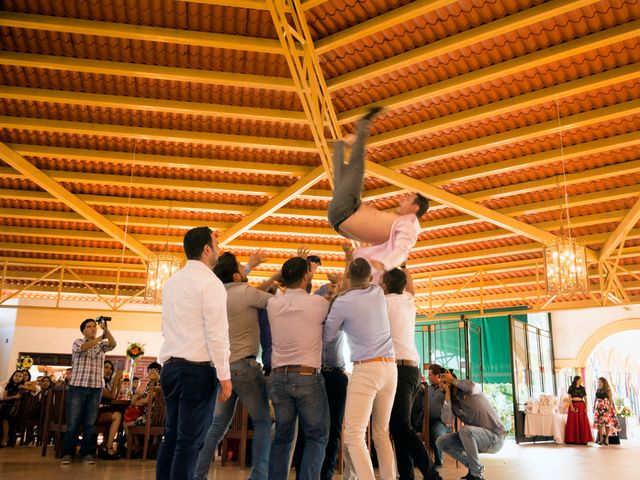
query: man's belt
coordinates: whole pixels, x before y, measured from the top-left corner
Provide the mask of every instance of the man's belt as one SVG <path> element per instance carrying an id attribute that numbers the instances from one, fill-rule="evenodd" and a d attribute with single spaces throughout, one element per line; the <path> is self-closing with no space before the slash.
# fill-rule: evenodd
<path id="1" fill-rule="evenodd" d="M 355 365 L 366 363 L 377 362 L 391 363 L 395 362 L 395 358 L 391 357 L 386 357 L 378 356 L 380 357 L 375 357 L 367 359 L 361 360 L 354 360 L 353 363 Z"/>
<path id="2" fill-rule="evenodd" d="M 286 366 L 282 366 L 271 369 L 273 373 L 285 373 L 283 374 L 292 373 L 296 373 L 306 375 L 313 375 L 319 373 L 320 369 L 312 367 L 300 365 L 290 365 Z"/>
<path id="3" fill-rule="evenodd" d="M 399 366 L 416 367 L 418 367 L 418 362 L 411 360 L 407 360 L 399 359 L 401 360 L 396 360 L 396 364 Z"/>
<path id="4" fill-rule="evenodd" d="M 321 369 L 324 372 L 331 372 L 335 371 L 339 372 L 343 372 L 345 371 L 344 367 L 336 367 L 323 365 Z"/>
<path id="5" fill-rule="evenodd" d="M 208 361 L 200 362 L 196 362 L 192 361 L 179 357 L 171 357 L 165 361 L 164 364 L 168 364 L 175 363 L 196 365 L 203 366 L 212 366 L 212 362 Z"/>

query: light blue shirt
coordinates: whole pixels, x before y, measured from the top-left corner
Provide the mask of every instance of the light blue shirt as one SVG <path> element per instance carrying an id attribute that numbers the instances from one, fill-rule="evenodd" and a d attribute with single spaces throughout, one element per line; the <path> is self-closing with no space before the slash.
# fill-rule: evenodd
<path id="1" fill-rule="evenodd" d="M 349 291 L 335 299 L 327 317 L 324 327 L 323 339 L 326 346 L 332 343 L 342 329 L 346 333 L 351 352 L 351 361 L 364 360 L 377 357 L 394 357 L 394 352 L 388 316 L 386 299 L 382 290 L 378 285 L 371 285 L 366 289 L 356 289 Z"/>

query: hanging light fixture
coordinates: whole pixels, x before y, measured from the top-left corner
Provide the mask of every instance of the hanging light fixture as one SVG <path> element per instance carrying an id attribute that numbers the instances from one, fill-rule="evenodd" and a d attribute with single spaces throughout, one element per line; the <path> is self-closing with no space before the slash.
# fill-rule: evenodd
<path id="1" fill-rule="evenodd" d="M 589 286 L 586 255 L 586 247 L 579 244 L 571 234 L 571 229 L 565 167 L 563 137 L 560 131 L 561 157 L 564 185 L 564 197 L 565 203 L 564 208 L 560 204 L 560 230 L 559 235 L 552 244 L 545 246 L 543 255 L 545 262 L 546 284 L 547 293 L 551 298 L 544 304 L 547 305 L 560 295 L 588 294 Z M 556 106 L 559 128 L 560 126 L 560 117 L 558 103 L 556 99 Z M 566 212 L 566 221 L 567 225 L 566 232 L 563 222 L 563 211 Z M 558 199 L 562 198 L 560 187 L 558 183 Z"/>
<path id="2" fill-rule="evenodd" d="M 155 255 L 147 260 L 147 273 L 145 293 L 145 302 L 155 305 L 160 304 L 162 300 L 162 290 L 167 280 L 182 267 L 183 260 L 177 256 L 169 252 L 168 248 L 172 205 L 170 202 L 170 207 L 167 216 L 167 237 L 164 250 L 163 252 Z"/>

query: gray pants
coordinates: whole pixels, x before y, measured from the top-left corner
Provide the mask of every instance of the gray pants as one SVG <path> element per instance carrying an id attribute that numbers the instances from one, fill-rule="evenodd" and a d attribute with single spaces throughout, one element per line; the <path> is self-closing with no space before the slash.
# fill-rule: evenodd
<path id="1" fill-rule="evenodd" d="M 369 132 L 370 119 L 361 119 L 356 125 L 356 139 L 353 145 L 348 165 L 343 164 L 345 144 L 342 140 L 334 143 L 333 156 L 334 184 L 333 197 L 329 205 L 327 214 L 330 225 L 340 233 L 339 228 L 340 224 L 352 215 L 360 207 L 364 180 L 364 171 L 365 145 Z"/>
<path id="2" fill-rule="evenodd" d="M 441 436 L 437 439 L 436 444 L 438 448 L 460 462 L 468 468 L 472 475 L 481 478 L 484 468 L 479 460 L 479 453 L 496 453 L 501 450 L 504 443 L 504 436 L 499 435 L 485 428 L 465 425 L 461 427 L 458 432 L 448 433 Z"/>

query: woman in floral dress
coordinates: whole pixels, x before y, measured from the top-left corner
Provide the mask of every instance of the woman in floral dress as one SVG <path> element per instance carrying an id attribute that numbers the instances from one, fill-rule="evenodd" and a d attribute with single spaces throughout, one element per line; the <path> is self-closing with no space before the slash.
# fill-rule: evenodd
<path id="1" fill-rule="evenodd" d="M 594 404 L 594 422 L 593 427 L 598 430 L 598 439 L 597 443 L 605 445 L 609 444 L 609 436 L 620 431 L 620 427 L 616 415 L 615 405 L 613 401 L 612 392 L 607 380 L 603 377 L 598 378 L 598 388 L 596 392 Z"/>

